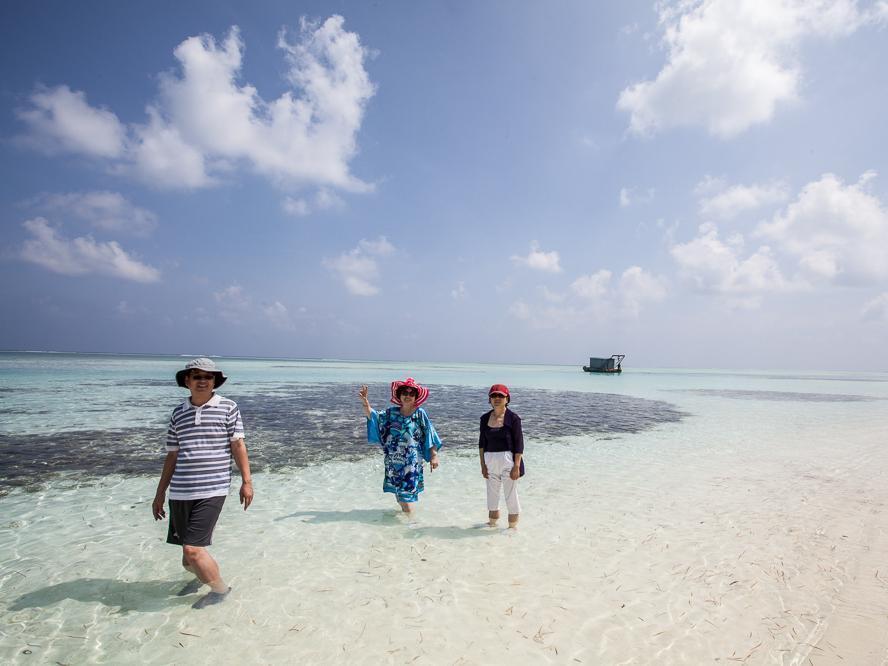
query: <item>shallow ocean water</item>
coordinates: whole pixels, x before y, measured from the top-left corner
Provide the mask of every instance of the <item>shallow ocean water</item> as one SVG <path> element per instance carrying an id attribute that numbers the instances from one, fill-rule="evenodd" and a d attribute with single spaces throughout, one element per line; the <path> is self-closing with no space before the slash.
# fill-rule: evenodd
<path id="1" fill-rule="evenodd" d="M 85 474 L 83 465 L 12 488 L 0 503 L 0 660 L 15 663 L 502 663 L 855 663 L 880 663 L 888 633 L 888 485 L 885 481 L 888 375 L 869 374 L 627 370 L 621 377 L 590 376 L 568 367 L 218 360 L 231 378 L 221 392 L 239 398 L 247 419 L 248 440 L 264 470 L 255 474 L 256 500 L 248 512 L 239 510 L 234 484 L 211 548 L 234 591 L 225 604 L 198 612 L 189 608 L 196 597 L 174 596 L 189 577 L 178 565 L 178 550 L 164 543 L 166 524 L 153 522 L 149 509 L 161 463 L 165 419 L 183 393 L 164 379 L 183 363 L 177 358 L 0 356 L 0 428 L 5 438 L 54 436 L 57 447 L 85 432 L 80 451 L 130 422 L 139 428 L 147 451 L 156 432 L 156 471 L 138 466 L 123 473 L 105 460 L 98 474 Z M 426 406 L 445 440 L 441 468 L 429 475 L 416 520 L 408 524 L 382 489 L 382 460 L 361 443 L 362 421 L 355 393 L 361 381 L 373 385 L 374 407 L 384 407 L 385 382 L 409 374 L 438 389 Z M 528 476 L 521 481 L 522 516 L 519 531 L 475 527 L 485 520 L 484 489 L 472 440 L 487 384 L 509 383 L 525 425 Z M 76 392 L 96 411 L 78 412 Z M 304 451 L 283 453 L 290 440 L 299 440 Z M 289 420 L 288 410 L 313 411 Z"/>

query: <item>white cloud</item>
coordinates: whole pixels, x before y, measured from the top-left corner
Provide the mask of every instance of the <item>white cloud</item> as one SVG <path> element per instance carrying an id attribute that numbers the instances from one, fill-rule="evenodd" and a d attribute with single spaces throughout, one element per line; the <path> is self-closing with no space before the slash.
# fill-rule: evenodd
<path id="1" fill-rule="evenodd" d="M 802 272 L 810 278 L 845 284 L 870 284 L 882 282 L 888 278 L 888 210 L 880 200 L 866 190 L 868 184 L 875 176 L 875 172 L 865 172 L 856 184 L 846 185 L 834 174 L 825 174 L 817 181 L 809 183 L 803 188 L 795 201 L 776 215 L 771 222 L 759 226 L 757 234 L 779 244 L 782 249 L 797 259 Z"/>
<path id="2" fill-rule="evenodd" d="M 639 315 L 643 305 L 664 300 L 668 292 L 665 282 L 662 278 L 653 275 L 637 266 L 632 266 L 624 271 L 620 280 L 618 301 L 625 314 L 635 317 Z"/>
<path id="3" fill-rule="evenodd" d="M 587 302 L 568 304 L 534 306 L 523 301 L 518 301 L 509 307 L 509 314 L 518 319 L 527 323 L 529 327 L 538 330 L 560 330 L 569 331 L 593 326 L 595 321 L 599 321 L 603 310 L 600 305 Z"/>
<path id="4" fill-rule="evenodd" d="M 722 178 L 717 177 L 707 174 L 697 183 L 694 189 L 694 194 L 700 198 L 704 198 L 716 194 L 725 190 L 728 186 L 727 182 Z"/>
<path id="5" fill-rule="evenodd" d="M 359 241 L 358 248 L 359 250 L 369 254 L 383 256 L 391 254 L 395 251 L 395 247 L 387 240 L 385 236 L 380 236 L 374 241 L 370 241 L 363 239 Z"/>
<path id="6" fill-rule="evenodd" d="M 529 254 L 525 257 L 512 255 L 511 259 L 516 265 L 525 266 L 532 269 L 546 272 L 561 273 L 559 253 L 556 251 L 544 252 L 539 249 L 539 245 L 537 241 L 532 241 Z"/>
<path id="7" fill-rule="evenodd" d="M 214 311 L 217 316 L 230 323 L 239 324 L 258 319 L 266 321 L 276 328 L 287 330 L 294 330 L 294 325 L 288 308 L 278 300 L 269 303 L 265 302 L 256 303 L 254 298 L 238 283 L 234 283 L 212 294 L 218 305 Z M 304 313 L 306 309 L 300 308 L 300 314 Z"/>
<path id="8" fill-rule="evenodd" d="M 513 316 L 524 321 L 530 319 L 532 315 L 530 307 L 524 301 L 516 301 L 509 307 L 508 312 Z"/>
<path id="9" fill-rule="evenodd" d="M 356 137 L 362 123 L 365 108 L 375 90 L 363 63 L 368 54 L 355 33 L 345 31 L 342 16 L 332 16 L 319 25 L 302 21 L 298 39 L 291 42 L 283 29 L 277 43 L 287 63 L 286 79 L 291 88 L 274 100 L 264 101 L 252 85 L 240 82 L 244 49 L 238 28 L 234 26 L 220 45 L 209 35 L 189 37 L 174 50 L 180 71 L 161 74 L 159 96 L 147 105 L 148 122 L 124 127 L 112 112 L 88 106 L 84 93 L 63 87 L 35 92 L 30 99 L 30 107 L 17 113 L 29 127 L 32 140 L 73 152 L 108 159 L 113 172 L 132 174 L 156 187 L 189 189 L 213 185 L 241 163 L 279 184 L 290 187 L 318 186 L 362 193 L 373 188 L 350 174 L 349 163 L 357 150 Z M 317 207 L 336 205 L 336 201 L 329 193 L 316 196 Z"/>
<path id="10" fill-rule="evenodd" d="M 395 248 L 384 236 L 380 236 L 376 241 L 361 240 L 355 248 L 333 259 L 323 259 L 322 264 L 337 274 L 349 292 L 359 296 L 371 296 L 379 293 L 379 287 L 375 284 L 379 276 L 379 268 L 376 256 L 386 256 L 395 252 Z"/>
<path id="11" fill-rule="evenodd" d="M 635 189 L 623 187 L 620 191 L 619 196 L 619 202 L 621 207 L 628 207 L 632 205 L 648 203 L 653 199 L 655 191 L 654 189 L 649 189 L 643 193 L 636 193 Z"/>
<path id="12" fill-rule="evenodd" d="M 16 115 L 30 128 L 29 142 L 50 153 L 63 152 L 73 152 L 101 158 L 118 158 L 124 153 L 127 132 L 115 114 L 107 110 L 93 107 L 89 105 L 83 92 L 73 91 L 65 85 L 51 89 L 40 87 L 30 96 L 30 108 L 18 110 Z"/>
<path id="13" fill-rule="evenodd" d="M 619 195 L 619 202 L 621 207 L 628 207 L 631 203 L 631 191 L 627 188 L 621 188 Z"/>
<path id="14" fill-rule="evenodd" d="M 712 223 L 701 224 L 697 237 L 685 243 L 673 244 L 670 251 L 679 268 L 680 275 L 698 289 L 739 298 L 745 306 L 756 305 L 764 294 L 809 289 L 818 283 L 852 286 L 884 284 L 888 277 L 888 207 L 867 189 L 877 174 L 869 170 L 857 182 L 847 185 L 834 174 L 827 174 L 803 187 L 795 200 L 774 214 L 770 221 L 759 224 L 751 237 L 768 241 L 753 251 L 744 250 L 744 237 L 737 233 L 726 240 L 720 239 L 717 226 Z M 788 195 L 784 185 L 727 187 L 722 180 L 707 178 L 698 185 L 696 193 L 711 195 L 703 199 L 701 214 L 717 217 L 729 217 L 729 210 L 772 204 Z M 870 303 L 864 310 L 864 317 L 878 310 L 878 304 Z"/>
<path id="15" fill-rule="evenodd" d="M 189 38 L 177 47 L 175 55 L 181 66 L 181 76 L 165 75 L 161 84 L 161 102 L 169 121 L 190 144 L 198 148 L 203 155 L 229 160 L 245 160 L 257 171 L 282 182 L 327 185 L 353 191 L 365 191 L 369 186 L 350 175 L 347 164 L 356 151 L 356 134 L 361 124 L 366 104 L 375 91 L 363 64 L 366 53 L 355 33 L 345 32 L 343 17 L 333 16 L 320 25 L 302 22 L 298 41 L 291 43 L 283 30 L 279 35 L 278 46 L 285 54 L 289 69 L 286 76 L 293 89 L 266 103 L 251 84 L 238 85 L 244 49 L 238 29 L 233 28 L 221 45 L 208 35 Z"/>
<path id="16" fill-rule="evenodd" d="M 333 260 L 325 261 L 324 265 L 336 271 L 339 275 L 348 291 L 354 295 L 365 296 L 376 295 L 380 290 L 374 283 L 378 276 L 378 266 L 376 261 L 372 258 L 355 254 L 353 249 L 352 253 L 344 254 Z"/>
<path id="17" fill-rule="evenodd" d="M 275 302 L 262 305 L 262 311 L 265 317 L 273 324 L 280 328 L 285 328 L 290 326 L 290 315 L 288 309 L 279 301 L 273 301 Z"/>
<path id="18" fill-rule="evenodd" d="M 520 301 L 509 308 L 509 314 L 516 318 L 526 322 L 532 328 L 545 331 L 552 330 L 572 331 L 585 326 L 589 326 L 598 319 L 600 312 L 596 307 L 576 307 L 572 305 L 552 305 L 548 304 L 536 307 Z"/>
<path id="19" fill-rule="evenodd" d="M 298 198 L 286 197 L 282 203 L 282 208 L 287 214 L 298 217 L 305 217 L 311 213 L 311 205 L 303 198 Z"/>
<path id="20" fill-rule="evenodd" d="M 553 292 L 544 287 L 537 289 L 545 302 L 537 307 L 521 299 L 509 307 L 509 315 L 527 322 L 530 327 L 541 330 L 561 329 L 566 330 L 575 330 L 579 327 L 591 328 L 604 317 L 621 317 L 638 318 L 644 305 L 664 300 L 668 294 L 666 279 L 654 275 L 637 266 L 632 266 L 624 271 L 615 286 L 611 271 L 603 269 L 591 274 L 578 276 L 570 285 L 568 293 Z"/>
<path id="21" fill-rule="evenodd" d="M 632 266 L 623 272 L 616 287 L 612 286 L 612 271 L 602 269 L 593 274 L 580 276 L 570 285 L 571 291 L 595 312 L 600 312 L 605 308 L 636 318 L 645 304 L 663 300 L 668 295 L 665 280 L 650 273 L 637 266 Z"/>
<path id="22" fill-rule="evenodd" d="M 888 292 L 885 292 L 866 303 L 861 311 L 861 315 L 864 320 L 888 322 Z"/>
<path id="23" fill-rule="evenodd" d="M 151 314 L 146 307 L 139 305 L 135 306 L 125 300 L 121 300 L 114 309 L 114 314 L 119 318 L 143 317 Z"/>
<path id="24" fill-rule="evenodd" d="M 252 306 L 252 302 L 241 285 L 235 283 L 219 291 L 213 293 L 214 299 L 221 307 L 231 311 L 247 312 Z"/>
<path id="25" fill-rule="evenodd" d="M 797 55 L 801 41 L 809 37 L 834 38 L 850 34 L 865 23 L 879 20 L 875 13 L 859 12 L 856 0 L 676 0 L 659 4 L 664 47 L 668 53 L 668 60 L 655 79 L 636 83 L 622 90 L 617 107 L 630 114 L 630 128 L 634 133 L 645 134 L 677 126 L 702 126 L 715 136 L 730 138 L 753 126 L 771 120 L 778 106 L 792 102 L 799 97 L 802 75 Z"/>
<path id="26" fill-rule="evenodd" d="M 341 209 L 345 207 L 345 203 L 343 199 L 328 189 L 324 188 L 318 190 L 312 198 L 301 197 L 297 198 L 286 196 L 282 203 L 282 208 L 287 214 L 299 217 L 304 217 L 309 215 L 314 212 L 319 211 L 335 209 Z"/>
<path id="27" fill-rule="evenodd" d="M 561 303 L 567 298 L 566 294 L 561 293 L 553 291 L 549 289 L 545 286 L 539 286 L 539 290 L 545 300 L 552 303 Z"/>
<path id="28" fill-rule="evenodd" d="M 125 232 L 143 236 L 153 231 L 157 225 L 157 216 L 152 212 L 134 205 L 119 193 L 107 191 L 95 191 L 78 193 L 54 194 L 41 197 L 38 201 L 38 205 L 47 210 L 59 213 L 65 213 L 86 221 L 96 228 L 106 231 Z"/>
<path id="29" fill-rule="evenodd" d="M 507 292 L 511 290 L 513 285 L 511 279 L 507 278 L 501 282 L 495 285 L 494 288 L 497 293 L 503 293 Z"/>
<path id="30" fill-rule="evenodd" d="M 601 300 L 606 297 L 610 286 L 610 281 L 613 274 L 608 270 L 603 269 L 593 274 L 581 276 L 574 281 L 570 286 L 571 290 L 578 296 L 585 299 L 593 301 Z"/>
<path id="31" fill-rule="evenodd" d="M 699 226 L 699 235 L 688 243 L 674 245 L 670 251 L 683 277 L 700 290 L 726 294 L 739 295 L 792 290 L 799 287 L 785 279 L 771 249 L 767 246 L 761 246 L 750 256 L 742 259 L 743 239 L 739 235 L 733 237 L 726 243 L 718 238 L 718 228 L 713 224 L 707 223 Z"/>
<path id="32" fill-rule="evenodd" d="M 746 304 L 757 302 L 757 298 L 770 292 L 786 292 L 809 288 L 818 282 L 841 285 L 880 285 L 888 278 L 888 210 L 881 200 L 868 191 L 868 185 L 877 175 L 871 171 L 863 174 L 857 183 L 847 185 L 833 174 L 827 174 L 803 187 L 794 201 L 777 212 L 770 221 L 759 224 L 752 237 L 769 241 L 752 252 L 744 251 L 744 237 L 737 234 L 725 240 L 720 239 L 714 223 L 701 224 L 697 237 L 686 243 L 671 245 L 671 253 L 679 268 L 681 276 L 700 290 L 747 298 Z M 728 210 L 774 203 L 787 195 L 784 185 L 726 187 L 722 180 L 707 178 L 698 185 L 697 192 L 711 195 L 701 203 L 701 213 L 716 217 L 730 217 Z"/>
<path id="33" fill-rule="evenodd" d="M 322 188 L 317 191 L 314 198 L 314 202 L 316 210 L 322 210 L 339 209 L 344 208 L 345 204 L 344 200 L 333 192 L 326 188 Z"/>
<path id="34" fill-rule="evenodd" d="M 250 318 L 250 314 L 253 308 L 253 304 L 252 300 L 246 293 L 242 286 L 236 283 L 212 294 L 218 306 L 215 310 L 215 314 L 229 323 L 238 324 L 242 323 Z"/>
<path id="35" fill-rule="evenodd" d="M 454 300 L 462 300 L 467 296 L 467 291 L 465 287 L 465 283 L 463 281 L 459 281 L 456 288 L 451 291 L 451 295 Z"/>
<path id="36" fill-rule="evenodd" d="M 194 189 L 214 185 L 219 181 L 207 174 L 206 157 L 203 152 L 186 140 L 176 126 L 165 121 L 158 110 L 150 106 L 147 111 L 149 116 L 148 125 L 137 125 L 132 129 L 135 139 L 127 157 L 130 163 L 116 166 L 115 170 L 122 173 L 131 173 L 144 182 L 154 187 L 174 189 Z"/>
<path id="37" fill-rule="evenodd" d="M 706 218 L 725 220 L 731 219 L 744 213 L 750 211 L 784 202 L 788 197 L 787 187 L 781 183 L 770 184 L 736 185 L 721 188 L 710 196 L 702 197 L 699 203 L 700 215 Z M 710 191 L 714 188 L 714 183 L 719 182 L 708 177 L 697 186 L 697 192 Z"/>
<path id="38" fill-rule="evenodd" d="M 34 238 L 25 241 L 21 254 L 22 258 L 26 260 L 58 273 L 73 276 L 93 273 L 146 283 L 157 282 L 160 278 L 160 271 L 133 258 L 114 241 L 100 243 L 89 237 L 80 237 L 69 240 L 60 237 L 44 218 L 39 217 L 26 221 L 23 226 Z"/>
<path id="39" fill-rule="evenodd" d="M 584 134 L 579 139 L 580 143 L 587 148 L 597 151 L 601 149 L 600 148 L 599 144 L 591 135 Z"/>

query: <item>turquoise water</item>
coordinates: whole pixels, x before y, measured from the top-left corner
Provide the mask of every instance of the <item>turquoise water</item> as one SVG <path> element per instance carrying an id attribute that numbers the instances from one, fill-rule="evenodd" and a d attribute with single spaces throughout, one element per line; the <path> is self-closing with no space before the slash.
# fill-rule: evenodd
<path id="1" fill-rule="evenodd" d="M 241 402 L 255 465 L 256 502 L 245 514 L 231 495 L 220 520 L 214 552 L 235 592 L 227 603 L 198 613 L 174 593 L 186 580 L 175 548 L 164 544 L 165 526 L 149 517 L 169 412 L 185 395 L 172 378 L 187 358 L 58 354 L 0 354 L 0 491 L 0 659 L 16 663 L 211 663 L 492 663 L 508 658 L 521 663 L 693 663 L 751 655 L 746 663 L 802 663 L 815 647 L 841 654 L 843 617 L 884 617 L 877 572 L 869 570 L 872 554 L 888 555 L 879 536 L 888 533 L 885 434 L 888 430 L 888 374 L 870 373 L 626 369 L 622 376 L 587 375 L 577 367 L 217 358 L 230 379 L 220 392 Z M 358 385 L 368 383 L 375 408 L 385 407 L 387 382 L 410 375 L 433 389 L 427 408 L 445 440 L 441 469 L 428 477 L 416 524 L 404 524 L 380 489 L 383 469 L 377 452 L 363 444 Z M 496 381 L 508 384 L 526 427 L 528 474 L 522 481 L 522 523 L 517 534 L 474 527 L 487 515 L 473 438 L 478 416 L 486 409 L 485 388 Z M 867 626 L 857 628 L 857 645 L 867 645 Z M 846 608 L 850 591 L 865 606 Z"/>
<path id="2" fill-rule="evenodd" d="M 427 384 L 459 385 L 478 389 L 478 409 L 485 407 L 484 389 L 496 381 L 517 389 L 526 388 L 619 394 L 681 403 L 685 399 L 680 392 L 750 391 L 748 398 L 798 402 L 823 396 L 850 396 L 851 401 L 857 398 L 888 399 L 888 373 L 874 373 L 684 370 L 649 370 L 628 368 L 620 377 L 582 373 L 578 366 L 450 364 L 228 358 L 218 360 L 230 378 L 222 392 L 234 395 L 269 395 L 292 383 L 332 383 L 345 385 L 338 406 L 343 410 L 356 403 L 354 393 L 358 384 L 386 383 L 410 374 Z M 0 353 L 0 434 L 36 434 L 52 432 L 164 425 L 171 409 L 186 393 L 175 386 L 173 376 L 189 357 L 125 356 L 76 354 Z M 780 394 L 798 394 L 796 398 Z"/>

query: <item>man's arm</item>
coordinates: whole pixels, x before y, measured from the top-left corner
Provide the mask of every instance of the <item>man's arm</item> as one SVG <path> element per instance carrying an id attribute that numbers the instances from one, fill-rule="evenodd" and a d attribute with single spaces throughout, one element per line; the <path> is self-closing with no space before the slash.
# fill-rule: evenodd
<path id="1" fill-rule="evenodd" d="M 249 507 L 253 499 L 253 489 L 249 462 L 245 443 L 244 439 L 236 439 L 231 444 L 231 452 L 242 478 L 242 483 L 240 491 L 240 503 L 244 505 L 244 511 Z"/>
<path id="2" fill-rule="evenodd" d="M 152 506 L 152 510 L 155 520 L 160 520 L 166 517 L 164 506 L 166 495 L 166 491 L 169 486 L 175 468 L 178 455 L 178 450 L 173 451 L 168 451 L 165 459 L 161 476 Z"/>

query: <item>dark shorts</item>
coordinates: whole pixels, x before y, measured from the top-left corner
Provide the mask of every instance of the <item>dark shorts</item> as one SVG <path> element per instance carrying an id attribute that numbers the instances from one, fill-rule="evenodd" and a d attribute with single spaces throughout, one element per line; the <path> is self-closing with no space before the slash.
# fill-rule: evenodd
<path id="1" fill-rule="evenodd" d="M 203 546 L 211 545 L 213 531 L 225 501 L 226 496 L 189 500 L 181 500 L 169 499 L 170 516 L 167 543 L 178 545 Z"/>

